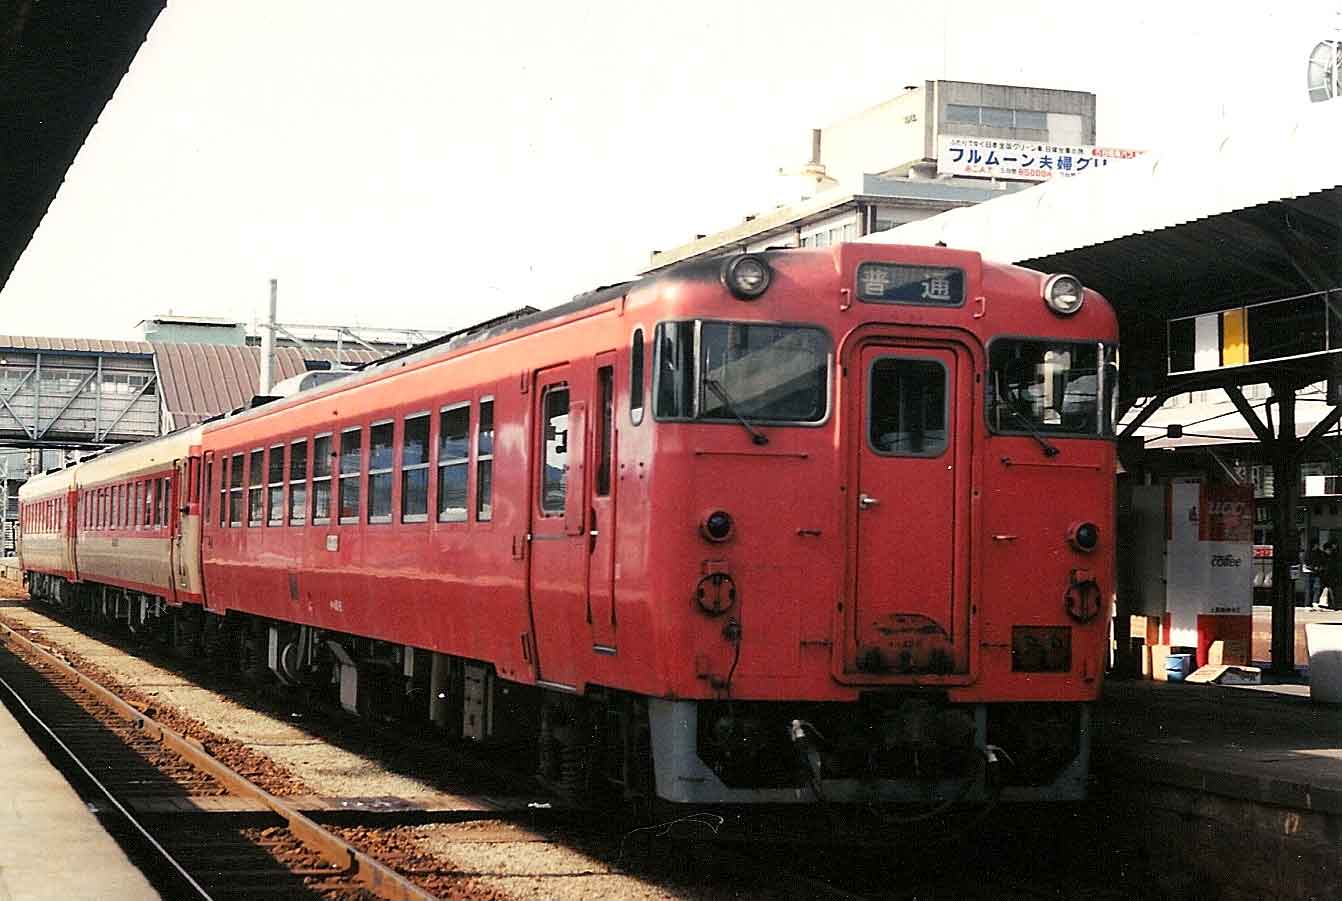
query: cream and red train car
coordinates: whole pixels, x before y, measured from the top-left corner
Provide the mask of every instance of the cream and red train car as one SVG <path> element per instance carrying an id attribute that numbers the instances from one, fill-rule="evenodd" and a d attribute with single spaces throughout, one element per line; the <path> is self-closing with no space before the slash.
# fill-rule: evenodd
<path id="1" fill-rule="evenodd" d="M 76 546 L 74 531 L 71 522 L 76 506 L 74 494 L 74 472 L 66 469 L 34 477 L 20 487 L 20 509 L 17 553 L 21 568 L 36 585 L 57 589 L 60 585 L 78 579 L 75 554 Z"/>
<path id="2" fill-rule="evenodd" d="M 680 803 L 784 805 L 1079 797 L 1085 788 L 1087 706 L 1099 692 L 1111 591 L 1117 321 L 1106 301 L 1071 278 L 982 262 L 976 254 L 937 248 L 850 245 L 698 261 L 383 363 L 364 374 L 205 425 L 172 478 L 196 513 L 204 609 L 172 583 L 173 557 L 159 570 L 166 613 L 192 624 L 173 633 L 285 682 L 329 688 L 351 711 L 429 719 L 459 736 L 536 735 L 541 773 L 571 794 L 609 788 Z M 184 556 L 197 537 L 183 528 Z"/>
<path id="3" fill-rule="evenodd" d="M 67 496 L 62 533 L 68 548 L 58 567 L 47 563 L 45 535 L 21 535 L 20 559 L 34 593 L 63 600 L 75 590 L 82 590 L 100 605 L 121 606 L 123 618 L 135 626 L 163 613 L 166 605 L 201 602 L 199 517 L 183 500 L 190 496 L 192 474 L 198 474 L 198 450 L 193 464 L 191 451 L 199 445 L 200 427 L 192 427 L 160 438 L 107 451 L 79 464 L 39 475 L 28 481 L 20 490 L 20 507 L 25 510 L 57 492 Z"/>

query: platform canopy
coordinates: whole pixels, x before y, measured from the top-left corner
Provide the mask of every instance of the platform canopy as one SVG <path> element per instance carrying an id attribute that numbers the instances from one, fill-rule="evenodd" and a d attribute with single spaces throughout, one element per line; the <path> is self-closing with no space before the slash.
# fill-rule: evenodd
<path id="1" fill-rule="evenodd" d="M 1016 263 L 1049 272 L 1068 271 L 1105 295 L 1119 311 L 1125 376 L 1136 376 L 1128 389 L 1146 393 L 1166 382 L 1166 321 L 1173 318 L 1342 287 L 1342 100 L 1315 104 L 1275 121 L 1267 113 L 1240 127 L 1228 122 L 1219 132 L 1206 133 L 1127 161 L 868 236 L 865 241 L 947 246 L 978 251 L 987 259 Z"/>
<path id="2" fill-rule="evenodd" d="M 64 180 L 65 174 L 165 4 L 165 0 L 4 0 L 0 5 L 0 157 L 0 289 L 4 285 Z"/>

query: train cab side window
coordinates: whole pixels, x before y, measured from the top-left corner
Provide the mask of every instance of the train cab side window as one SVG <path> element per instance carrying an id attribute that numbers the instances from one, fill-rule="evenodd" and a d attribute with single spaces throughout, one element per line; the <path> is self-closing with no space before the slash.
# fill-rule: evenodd
<path id="1" fill-rule="evenodd" d="M 426 412 L 405 418 L 402 445 L 401 476 L 401 522 L 425 522 L 427 517 L 429 469 L 430 414 Z"/>
<path id="2" fill-rule="evenodd" d="M 284 489 L 285 472 L 284 445 L 276 445 L 271 447 L 269 451 L 268 472 L 269 476 L 267 506 L 268 510 L 267 525 L 272 527 L 283 525 L 285 518 Z"/>
<path id="3" fill-rule="evenodd" d="M 394 422 L 387 421 L 373 424 L 370 428 L 369 441 L 368 485 L 368 523 L 390 523 L 392 519 L 392 501 L 394 453 Z"/>
<path id="4" fill-rule="evenodd" d="M 264 517 L 264 509 L 265 463 L 264 459 L 265 453 L 264 449 L 256 449 L 251 452 L 249 458 L 248 483 L 248 525 L 253 527 L 262 525 Z"/>
<path id="5" fill-rule="evenodd" d="M 317 435 L 314 439 L 312 461 L 312 489 L 313 497 L 312 520 L 313 524 L 324 524 L 330 522 L 331 508 L 331 482 L 334 454 L 331 434 Z"/>
<path id="6" fill-rule="evenodd" d="M 872 450 L 879 454 L 898 456 L 938 456 L 946 449 L 948 436 L 947 409 L 947 371 L 938 360 L 883 357 L 872 362 L 868 391 L 868 437 Z"/>
<path id="7" fill-rule="evenodd" d="M 289 519 L 290 525 L 302 525 L 306 522 L 307 498 L 307 454 L 308 446 L 306 438 L 290 444 L 289 482 Z"/>
<path id="8" fill-rule="evenodd" d="M 231 467 L 229 485 L 229 527 L 238 527 L 242 526 L 243 500 L 242 492 L 244 469 L 244 459 L 242 454 L 234 454 L 231 459 Z"/>
<path id="9" fill-rule="evenodd" d="M 440 413 L 438 455 L 438 482 L 437 517 L 439 522 L 465 522 L 467 517 L 470 416 L 470 403 L 465 403 L 443 409 Z"/>
<path id="10" fill-rule="evenodd" d="M 595 493 L 599 496 L 606 496 L 610 495 L 613 442 L 613 406 L 614 402 L 613 367 L 603 367 L 598 370 L 598 388 L 600 408 L 600 417 L 598 437 L 599 458 L 597 463 Z"/>
<path id="11" fill-rule="evenodd" d="M 630 370 L 630 419 L 632 424 L 636 426 L 642 422 L 644 413 L 645 348 L 644 343 L 643 330 L 639 328 L 634 330 L 631 343 Z"/>
<path id="12" fill-rule="evenodd" d="M 342 431 L 339 451 L 340 455 L 338 493 L 338 504 L 341 524 L 357 523 L 359 519 L 360 503 L 360 484 L 362 472 L 362 429 L 357 427 Z"/>
<path id="13" fill-rule="evenodd" d="M 475 518 L 479 523 L 492 520 L 492 475 L 494 440 L 493 408 L 494 404 L 492 398 L 484 398 L 480 402 L 477 432 L 476 467 L 477 468 Z"/>
<path id="14" fill-rule="evenodd" d="M 544 515 L 563 515 L 565 511 L 567 490 L 569 433 L 569 392 L 566 385 L 548 388 L 543 401 L 544 421 L 544 448 L 541 481 L 541 508 Z"/>

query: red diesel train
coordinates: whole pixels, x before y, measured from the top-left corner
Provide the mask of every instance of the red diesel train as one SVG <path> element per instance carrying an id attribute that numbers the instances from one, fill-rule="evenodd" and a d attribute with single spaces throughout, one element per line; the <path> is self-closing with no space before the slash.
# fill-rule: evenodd
<path id="1" fill-rule="evenodd" d="M 568 795 L 613 794 L 692 805 L 941 804 L 1082 797 L 1088 764 L 1088 709 L 1100 686 L 1114 576 L 1113 529 L 1118 326 L 1109 304 L 1068 275 L 1051 276 L 944 248 L 854 244 L 698 260 L 528 316 L 417 349 L 334 383 L 32 478 L 21 491 L 21 560 L 32 594 L 125 624 L 263 677 L 327 693 L 352 712 L 393 722 L 430 721 L 454 737 L 534 739 L 541 776 Z"/>

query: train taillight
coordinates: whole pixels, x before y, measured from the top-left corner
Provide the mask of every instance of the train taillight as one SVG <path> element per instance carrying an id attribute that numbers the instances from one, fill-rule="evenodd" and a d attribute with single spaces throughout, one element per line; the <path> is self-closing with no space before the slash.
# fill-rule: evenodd
<path id="1" fill-rule="evenodd" d="M 1043 298 L 1047 306 L 1054 312 L 1060 315 L 1069 316 L 1079 311 L 1084 303 L 1084 289 L 1079 279 L 1073 276 L 1064 274 L 1055 274 L 1046 279 L 1043 288 Z"/>

